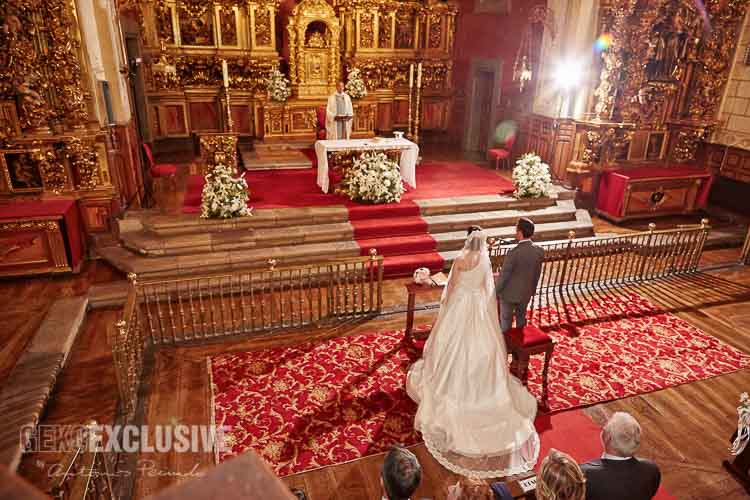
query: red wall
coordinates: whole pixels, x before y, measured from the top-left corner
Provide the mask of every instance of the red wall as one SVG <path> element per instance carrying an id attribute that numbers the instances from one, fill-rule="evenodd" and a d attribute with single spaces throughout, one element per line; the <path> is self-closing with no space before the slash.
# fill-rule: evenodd
<path id="1" fill-rule="evenodd" d="M 513 5 L 510 14 L 502 15 L 483 13 L 474 13 L 475 4 L 480 0 L 458 0 L 459 5 L 454 52 L 454 86 L 457 96 L 454 112 L 453 126 L 451 132 L 454 140 L 459 140 L 464 129 L 464 117 L 467 104 L 463 97 L 467 91 L 470 66 L 472 58 L 501 59 L 503 63 L 501 91 L 502 108 L 523 109 L 532 97 L 528 91 L 521 94 L 517 84 L 512 82 L 513 65 L 532 7 L 547 2 L 526 0 L 509 2 Z"/>

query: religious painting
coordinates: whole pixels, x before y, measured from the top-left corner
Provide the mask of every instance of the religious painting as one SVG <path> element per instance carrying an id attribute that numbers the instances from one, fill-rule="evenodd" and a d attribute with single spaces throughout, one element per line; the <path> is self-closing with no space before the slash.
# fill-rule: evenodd
<path id="1" fill-rule="evenodd" d="M 173 21 L 173 7 L 164 5 L 160 2 L 156 2 L 156 20 L 158 33 L 161 40 L 165 43 L 170 45 L 175 43 Z"/>
<path id="2" fill-rule="evenodd" d="M 391 14 L 383 15 L 381 14 L 378 21 L 379 22 L 378 27 L 379 28 L 378 43 L 379 48 L 389 49 L 392 47 L 393 29 L 392 30 L 393 22 L 393 18 Z"/>
<path id="3" fill-rule="evenodd" d="M 659 160 L 662 156 L 662 151 L 664 143 L 665 137 L 665 132 L 661 132 L 657 133 L 650 133 L 646 153 L 646 160 Z"/>
<path id="4" fill-rule="evenodd" d="M 212 13 L 207 6 L 200 8 L 187 8 L 186 4 L 181 4 L 179 14 L 179 22 L 181 41 L 181 45 L 198 46 L 214 46 L 213 17 Z"/>
<path id="5" fill-rule="evenodd" d="M 231 7 L 227 8 L 221 6 L 219 9 L 219 17 L 221 44 L 227 46 L 237 46 L 238 44 L 237 17 L 235 8 Z"/>
<path id="6" fill-rule="evenodd" d="M 414 41 L 415 21 L 414 14 L 410 12 L 399 12 L 396 18 L 395 45 L 395 49 L 414 49 Z"/>
<path id="7" fill-rule="evenodd" d="M 505 15 L 510 14 L 511 10 L 510 0 L 475 0 L 474 13 L 483 13 Z"/>
<path id="8" fill-rule="evenodd" d="M 30 152 L 22 150 L 10 150 L 2 152 L 2 163 L 7 185 L 10 190 L 16 192 L 37 192 L 43 190 L 43 185 L 38 163 L 32 157 Z"/>
<path id="9" fill-rule="evenodd" d="M 255 43 L 256 46 L 271 46 L 271 16 L 268 8 L 262 7 L 254 11 L 254 21 Z"/>

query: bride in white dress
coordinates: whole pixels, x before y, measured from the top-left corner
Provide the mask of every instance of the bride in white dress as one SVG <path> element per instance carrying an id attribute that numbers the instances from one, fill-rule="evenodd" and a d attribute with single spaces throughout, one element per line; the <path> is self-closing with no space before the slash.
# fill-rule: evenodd
<path id="1" fill-rule="evenodd" d="M 533 424 L 537 407 L 536 400 L 519 381 L 509 373 L 506 348 L 499 324 L 492 271 L 484 231 L 474 231 L 468 236 L 463 250 L 454 263 L 442 297 L 439 315 L 424 349 L 423 357 L 410 368 L 407 378 L 407 392 L 418 405 L 414 428 L 421 432 L 429 452 L 447 469 L 466 476 L 481 478 L 499 477 L 523 473 L 532 469 L 539 455 L 539 439 Z"/>

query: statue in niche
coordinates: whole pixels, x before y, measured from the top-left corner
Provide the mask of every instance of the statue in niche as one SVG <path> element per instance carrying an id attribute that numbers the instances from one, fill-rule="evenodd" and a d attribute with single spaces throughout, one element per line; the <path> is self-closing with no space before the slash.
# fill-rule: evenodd
<path id="1" fill-rule="evenodd" d="M 649 41 L 646 50 L 644 67 L 647 81 L 674 81 L 682 79 L 685 70 L 684 66 L 687 61 L 696 59 L 700 48 L 701 18 L 684 6 L 675 11 L 673 17 L 669 20 L 669 12 L 664 12 L 654 26 L 655 38 Z"/>
<path id="2" fill-rule="evenodd" d="M 310 48 L 327 48 L 328 44 L 323 34 L 318 31 L 314 31 L 307 36 L 306 46 Z"/>

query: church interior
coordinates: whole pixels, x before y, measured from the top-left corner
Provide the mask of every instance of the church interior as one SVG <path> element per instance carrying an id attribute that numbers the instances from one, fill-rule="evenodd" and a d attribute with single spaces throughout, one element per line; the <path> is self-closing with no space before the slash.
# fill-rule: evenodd
<path id="1" fill-rule="evenodd" d="M 658 499 L 741 499 L 750 491 L 750 236 L 750 0 L 0 0 L 0 389 L 0 498 L 231 498 L 332 500 L 399 499 L 386 487 L 385 456 L 397 446 L 414 453 L 422 474 L 412 498 L 449 499 L 497 498 L 578 500 L 584 496 L 548 495 L 542 462 L 557 449 L 582 464 L 602 456 L 609 419 L 623 411 L 640 423 L 638 455 L 659 466 Z M 481 226 L 493 272 L 501 273 L 519 239 L 519 218 L 533 221 L 533 241 L 545 251 L 524 326 L 500 333 L 508 369 L 539 403 L 534 425 L 542 445 L 534 467 L 519 474 L 482 476 L 476 497 L 451 487 L 465 478 L 437 460 L 414 425 L 417 406 L 405 389 L 408 368 L 427 351 L 453 263 L 462 257 L 469 227 Z"/>

